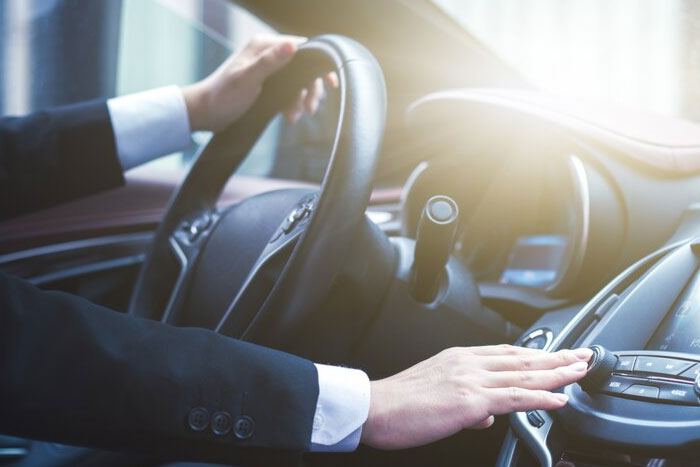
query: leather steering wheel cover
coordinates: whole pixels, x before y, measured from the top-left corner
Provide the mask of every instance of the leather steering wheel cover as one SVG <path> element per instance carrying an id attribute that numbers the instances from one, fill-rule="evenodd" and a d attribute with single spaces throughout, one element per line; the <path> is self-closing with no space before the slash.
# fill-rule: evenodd
<path id="1" fill-rule="evenodd" d="M 338 44 L 333 41 L 341 60 L 337 70 L 340 80 L 341 96 L 340 117 L 336 135 L 336 142 L 322 186 L 318 204 L 307 228 L 266 302 L 243 336 L 247 340 L 287 349 L 298 335 L 299 327 L 323 302 L 345 258 L 363 216 L 371 194 L 376 166 L 380 153 L 386 113 L 386 101 L 385 86 L 381 69 L 372 55 L 356 42 L 345 39 Z"/>
<path id="2" fill-rule="evenodd" d="M 369 201 L 385 123 L 386 97 L 382 71 L 371 53 L 353 39 L 335 35 L 326 35 L 314 38 L 302 45 L 292 62 L 279 73 L 267 80 L 260 98 L 247 114 L 224 131 L 215 135 L 199 153 L 185 180 L 172 198 L 165 216 L 158 228 L 149 253 L 139 275 L 129 309 L 132 314 L 158 320 L 163 310 L 163 299 L 170 287 L 163 267 L 170 252 L 168 242 L 170 235 L 184 219 L 213 207 L 224 185 L 248 153 L 271 118 L 294 97 L 300 88 L 314 77 L 334 69 L 339 76 L 340 108 L 334 146 L 322 186 L 318 204 L 286 267 L 262 308 L 242 337 L 260 343 L 284 347 L 297 328 L 323 301 L 340 267 Z"/>

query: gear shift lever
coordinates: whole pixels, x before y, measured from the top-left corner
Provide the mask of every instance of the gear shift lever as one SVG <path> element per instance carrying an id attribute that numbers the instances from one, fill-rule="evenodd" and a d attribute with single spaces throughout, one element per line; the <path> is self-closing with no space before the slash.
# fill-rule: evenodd
<path id="1" fill-rule="evenodd" d="M 458 224 L 458 206 L 450 197 L 438 195 L 431 198 L 427 201 L 421 216 L 417 231 L 413 263 L 409 285 L 410 293 L 418 302 L 429 303 L 435 300 L 438 292 L 440 280 L 444 272 L 445 266 L 452 251 Z"/>

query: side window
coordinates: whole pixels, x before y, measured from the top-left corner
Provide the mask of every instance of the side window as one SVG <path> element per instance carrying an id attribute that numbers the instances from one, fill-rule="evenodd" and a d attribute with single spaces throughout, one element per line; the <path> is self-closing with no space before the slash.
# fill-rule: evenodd
<path id="1" fill-rule="evenodd" d="M 273 34 L 274 30 L 245 10 L 225 0 L 122 0 L 116 79 L 116 95 L 122 95 L 171 84 L 183 85 L 196 81 L 208 75 L 235 50 L 239 49 L 254 35 L 260 33 Z M 277 118 L 267 129 L 250 156 L 239 170 L 242 175 L 269 176 L 274 173 L 275 158 L 282 128 L 281 118 Z M 157 160 L 152 163 L 172 168 L 188 165 L 199 147 L 211 138 L 209 133 L 198 133 L 193 135 L 193 144 L 188 150 Z"/>
<path id="2" fill-rule="evenodd" d="M 102 99 L 171 84 L 183 85 L 205 77 L 234 51 L 240 48 L 256 33 L 275 33 L 272 28 L 230 0 L 1 0 L 0 5 L 0 109 L 3 114 L 21 115 L 47 107 L 94 99 Z M 295 125 L 288 125 L 279 117 L 273 121 L 238 172 L 242 174 L 317 182 L 321 180 L 328 162 L 338 105 L 337 92 L 329 90 L 327 99 L 322 102 L 316 117 L 303 116 Z M 164 168 L 184 170 L 198 149 L 212 135 L 204 133 L 194 135 L 189 150 L 153 161 Z"/>

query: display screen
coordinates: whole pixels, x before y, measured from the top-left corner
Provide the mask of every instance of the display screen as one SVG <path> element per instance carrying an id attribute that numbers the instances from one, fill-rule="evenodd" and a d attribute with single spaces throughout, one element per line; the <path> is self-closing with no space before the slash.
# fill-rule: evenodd
<path id="1" fill-rule="evenodd" d="M 647 349 L 689 353 L 700 355 L 700 276 L 696 276 L 666 317 L 647 345 Z"/>
<path id="2" fill-rule="evenodd" d="M 518 237 L 509 255 L 508 261 L 500 279 L 501 283 L 513 284 L 534 287 L 545 287 L 553 283 L 557 278 L 565 253 L 568 239 L 562 235 L 533 235 Z"/>

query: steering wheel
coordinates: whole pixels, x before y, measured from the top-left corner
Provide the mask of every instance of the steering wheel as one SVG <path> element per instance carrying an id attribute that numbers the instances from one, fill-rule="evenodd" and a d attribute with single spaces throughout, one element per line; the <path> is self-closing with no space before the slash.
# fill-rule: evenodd
<path id="1" fill-rule="evenodd" d="M 357 41 L 338 35 L 317 36 L 301 45 L 289 65 L 265 81 L 261 95 L 247 114 L 213 137 L 199 153 L 184 181 L 172 198 L 139 274 L 129 308 L 131 314 L 173 324 L 207 327 L 227 335 L 281 348 L 285 346 L 323 302 L 342 264 L 369 201 L 385 123 L 386 99 L 383 74 L 372 54 Z M 217 210 L 216 202 L 225 184 L 241 163 L 274 115 L 291 102 L 305 84 L 330 71 L 335 71 L 339 78 L 339 113 L 329 162 L 320 190 L 280 190 L 250 198 L 227 210 Z M 277 271 L 272 281 L 269 272 L 271 268 Z"/>

